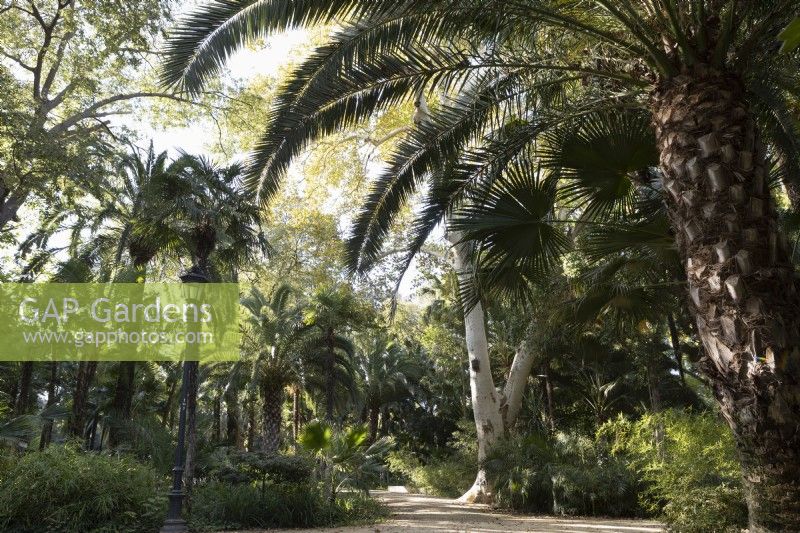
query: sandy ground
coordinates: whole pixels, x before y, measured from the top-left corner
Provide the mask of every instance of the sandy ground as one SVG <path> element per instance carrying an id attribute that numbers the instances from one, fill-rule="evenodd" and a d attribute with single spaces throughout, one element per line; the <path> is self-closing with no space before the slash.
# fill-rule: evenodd
<path id="1" fill-rule="evenodd" d="M 528 532 L 578 533 L 652 533 L 665 531 L 659 523 L 648 521 L 563 518 L 528 516 L 519 516 L 494 512 L 484 505 L 475 505 L 465 506 L 448 499 L 412 494 L 407 494 L 373 491 L 373 495 L 383 499 L 388 505 L 392 514 L 385 522 L 369 526 L 300 530 L 280 530 L 289 533 L 319 532 L 340 533 L 447 532 L 459 532 L 470 533 L 523 531 Z"/>

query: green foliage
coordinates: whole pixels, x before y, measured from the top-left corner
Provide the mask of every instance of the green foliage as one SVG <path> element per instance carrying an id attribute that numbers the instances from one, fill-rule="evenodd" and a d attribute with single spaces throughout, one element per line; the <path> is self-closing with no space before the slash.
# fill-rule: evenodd
<path id="1" fill-rule="evenodd" d="M 333 433 L 331 427 L 320 422 L 312 422 L 305 427 L 298 437 L 298 440 L 303 447 L 312 452 L 319 452 L 327 448 L 331 445 Z"/>
<path id="2" fill-rule="evenodd" d="M 306 483 L 284 483 L 272 484 L 264 491 L 252 484 L 229 484 L 221 482 L 210 482 L 197 487 L 194 492 L 190 524 L 192 531 L 208 531 L 220 529 L 252 528 L 321 527 L 363 522 L 374 522 L 385 515 L 385 510 L 379 503 L 367 497 L 349 495 L 331 502 L 319 485 Z"/>
<path id="3" fill-rule="evenodd" d="M 424 463 L 415 455 L 411 452 L 406 450 L 398 450 L 390 453 L 387 457 L 387 463 L 389 471 L 400 478 L 404 484 L 413 490 L 432 495 L 453 498 L 460 496 L 472 485 L 477 469 L 477 463 L 475 455 L 467 456 L 460 454 L 430 458 Z"/>
<path id="4" fill-rule="evenodd" d="M 634 422 L 621 417 L 604 425 L 598 432 L 598 439 L 608 442 L 614 454 L 629 461 L 631 469 L 641 476 L 647 487 L 641 494 L 641 502 L 650 512 L 662 514 L 665 521 L 673 530 L 685 532 L 716 532 L 737 531 L 746 526 L 747 514 L 741 483 L 741 475 L 730 430 L 714 414 L 685 412 L 672 410 L 657 415 L 649 414 Z M 663 442 L 659 445 L 653 435 L 663 431 Z"/>
<path id="5" fill-rule="evenodd" d="M 451 453 L 441 452 L 431 457 L 421 457 L 406 449 L 391 452 L 386 459 L 390 472 L 399 477 L 413 489 L 428 494 L 445 497 L 457 497 L 464 493 L 473 483 L 478 468 L 477 455 L 477 442 L 474 424 L 462 420 L 458 430 L 453 433 L 450 449 L 444 448 Z"/>
<path id="6" fill-rule="evenodd" d="M 79 452 L 69 447 L 53 447 L 41 453 L 29 453 L 5 464 L 0 475 L 0 529 L 19 533 L 62 532 L 66 533 L 103 532 L 147 532 L 155 530 L 162 522 L 166 512 L 166 487 L 153 469 L 125 456 L 110 456 Z"/>
<path id="7" fill-rule="evenodd" d="M 349 488 L 368 493 L 368 490 L 376 484 L 385 469 L 383 462 L 392 446 L 392 441 L 387 438 L 379 439 L 372 443 L 368 443 L 368 429 L 361 425 L 334 433 L 328 424 L 317 421 L 308 424 L 298 438 L 301 445 L 321 459 L 317 475 L 329 488 L 331 499 L 335 499 L 337 492 L 342 489 Z"/>
<path id="8" fill-rule="evenodd" d="M 502 443 L 492 454 L 486 465 L 488 473 L 496 480 L 495 490 L 497 505 L 527 512 L 585 516 L 637 516 L 642 513 L 637 503 L 638 480 L 623 461 L 609 456 L 589 438 L 561 433 L 551 438 L 534 435 L 512 438 Z"/>
<path id="9" fill-rule="evenodd" d="M 795 18 L 778 36 L 779 40 L 784 41 L 780 52 L 790 53 L 796 50 L 800 45 L 800 18 Z"/>
<path id="10" fill-rule="evenodd" d="M 211 476 L 215 479 L 229 483 L 248 483 L 259 482 L 264 486 L 267 482 L 278 483 L 298 483 L 308 481 L 312 476 L 314 465 L 309 458 L 297 455 L 277 455 L 260 451 L 252 452 L 229 451 L 228 449 L 222 448 L 215 453 L 209 468 Z"/>

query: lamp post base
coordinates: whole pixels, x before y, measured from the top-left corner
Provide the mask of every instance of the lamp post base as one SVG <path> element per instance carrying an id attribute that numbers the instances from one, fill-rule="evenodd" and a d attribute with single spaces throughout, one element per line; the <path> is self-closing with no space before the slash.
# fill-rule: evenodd
<path id="1" fill-rule="evenodd" d="M 159 533 L 188 533 L 188 526 L 185 520 L 181 519 L 167 519 L 164 524 L 159 531 Z"/>

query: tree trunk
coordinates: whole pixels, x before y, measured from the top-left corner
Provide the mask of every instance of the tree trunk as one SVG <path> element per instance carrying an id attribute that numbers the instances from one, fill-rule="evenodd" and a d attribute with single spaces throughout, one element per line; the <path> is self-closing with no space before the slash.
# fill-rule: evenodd
<path id="1" fill-rule="evenodd" d="M 256 438 L 257 431 L 256 422 L 256 414 L 255 401 L 251 400 L 248 404 L 247 408 L 248 418 L 248 426 L 247 449 L 249 451 L 254 451 L 257 449 Z"/>
<path id="2" fill-rule="evenodd" d="M 680 348 L 679 333 L 673 316 L 670 312 L 667 316 L 674 357 L 678 368 L 679 376 L 683 385 L 685 385 L 685 374 L 683 366 L 683 360 Z"/>
<path id="3" fill-rule="evenodd" d="M 18 394 L 14 410 L 15 417 L 26 414 L 30 407 L 30 403 L 32 391 L 33 362 L 28 361 L 22 363 L 19 381 Z"/>
<path id="4" fill-rule="evenodd" d="M 199 385 L 198 380 L 198 369 L 199 363 L 196 361 L 187 361 L 183 363 L 189 366 L 187 388 L 186 417 L 186 453 L 184 474 L 185 484 L 185 490 L 188 500 L 193 487 L 196 458 L 197 438 L 197 405 Z"/>
<path id="5" fill-rule="evenodd" d="M 506 429 L 510 429 L 516 420 L 522 405 L 522 399 L 528 383 L 528 379 L 534 362 L 534 353 L 529 344 L 530 330 L 517 349 L 509 371 L 503 392 L 501 410 L 504 420 Z"/>
<path id="6" fill-rule="evenodd" d="M 293 425 L 292 429 L 293 433 L 293 439 L 296 444 L 299 435 L 300 415 L 300 389 L 296 385 L 293 389 L 292 398 L 293 421 Z"/>
<path id="7" fill-rule="evenodd" d="M 273 454 L 278 453 L 281 447 L 282 441 L 281 428 L 282 430 L 282 412 L 284 400 L 284 391 L 283 387 L 272 387 L 262 387 L 262 398 L 263 402 L 262 411 L 262 429 L 263 433 L 261 449 L 265 452 Z"/>
<path id="8" fill-rule="evenodd" d="M 161 411 L 162 425 L 164 427 L 170 427 L 170 417 L 172 409 L 172 406 L 176 391 L 177 385 L 177 376 L 170 373 L 168 373 L 167 382 L 167 396 L 163 407 Z"/>
<path id="9" fill-rule="evenodd" d="M 17 220 L 17 216 L 19 209 L 26 199 L 28 194 L 22 191 L 9 191 L 0 185 L 0 234 L 4 231 L 8 223 Z"/>
<path id="10" fill-rule="evenodd" d="M 464 313 L 465 334 L 468 356 L 472 407 L 477 433 L 479 470 L 472 487 L 459 498 L 459 502 L 468 503 L 481 502 L 490 499 L 491 492 L 483 466 L 490 452 L 505 432 L 504 421 L 501 411 L 502 400 L 497 393 L 491 373 L 484 314 L 482 305 L 478 303 Z M 453 249 L 454 267 L 460 278 L 464 279 L 470 277 L 472 267 L 468 244 L 462 243 L 457 235 L 448 236 L 454 244 Z"/>
<path id="11" fill-rule="evenodd" d="M 238 397 L 238 393 L 232 386 L 228 386 L 224 394 L 224 398 L 226 409 L 226 439 L 229 444 L 240 450 L 243 449 L 243 445 L 244 441 L 240 423 L 240 411 Z"/>
<path id="12" fill-rule="evenodd" d="M 88 362 L 80 362 L 78 368 L 76 379 L 76 383 L 73 395 L 73 402 L 69 428 L 71 435 L 81 437 L 84 435 L 85 427 L 86 405 L 90 388 L 97 368 L 97 362 L 90 361 Z"/>
<path id="13" fill-rule="evenodd" d="M 781 233 L 768 185 L 765 152 L 740 78 L 698 64 L 691 73 L 663 81 L 651 100 L 672 229 L 687 272 L 691 306 L 705 351 L 699 367 L 710 382 L 723 414 L 734 434 L 741 460 L 748 502 L 751 531 L 800 531 L 800 302 L 794 270 L 788 255 L 788 243 Z"/>
<path id="14" fill-rule="evenodd" d="M 219 443 L 221 440 L 221 396 L 218 394 L 213 401 L 213 439 L 215 443 Z"/>
<path id="15" fill-rule="evenodd" d="M 646 369 L 648 389 L 652 411 L 656 413 L 660 412 L 662 409 L 660 386 L 658 362 L 653 356 L 650 356 L 647 362 Z"/>
<path id="16" fill-rule="evenodd" d="M 543 371 L 548 421 L 548 425 L 551 432 L 555 432 L 556 427 L 555 423 L 555 419 L 553 399 L 553 388 L 552 381 L 550 377 L 550 362 L 549 358 L 545 363 Z"/>
<path id="17" fill-rule="evenodd" d="M 56 362 L 49 363 L 50 374 L 48 382 L 46 406 L 50 407 L 56 403 L 56 389 L 58 377 L 58 363 Z M 42 430 L 39 449 L 43 450 L 49 445 L 52 440 L 53 427 L 54 423 L 52 417 L 45 420 Z"/>
<path id="18" fill-rule="evenodd" d="M 378 426 L 380 410 L 378 405 L 374 405 L 369 408 L 368 413 L 369 435 L 369 442 L 375 442 L 377 438 L 378 432 Z"/>
<path id="19" fill-rule="evenodd" d="M 335 392 L 335 377 L 334 373 L 335 367 L 335 357 L 334 334 L 333 328 L 328 328 L 326 337 L 328 349 L 326 367 L 326 388 L 325 392 L 326 398 L 326 418 L 328 422 L 332 422 L 334 418 Z"/>
<path id="20" fill-rule="evenodd" d="M 112 419 L 109 428 L 109 446 L 114 448 L 121 442 L 122 436 L 125 432 L 127 423 L 131 420 L 131 410 L 134 391 L 135 372 L 136 362 L 120 362 L 117 369 L 118 373 L 111 408 Z"/>

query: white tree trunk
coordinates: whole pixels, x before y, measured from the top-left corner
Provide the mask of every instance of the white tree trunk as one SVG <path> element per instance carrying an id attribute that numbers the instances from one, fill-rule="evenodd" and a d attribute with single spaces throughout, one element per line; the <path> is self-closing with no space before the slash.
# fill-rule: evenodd
<path id="1" fill-rule="evenodd" d="M 485 319 L 482 306 L 479 302 L 464 315 L 465 329 L 465 336 L 469 361 L 471 400 L 477 433 L 479 464 L 482 465 L 491 450 L 505 432 L 505 428 L 501 410 L 502 403 L 492 378 L 485 324 Z M 471 274 L 472 265 L 470 256 L 469 244 L 461 243 L 458 235 L 452 233 L 447 237 L 454 243 L 453 252 L 453 265 L 460 279 L 468 278 Z M 483 467 L 480 465 L 474 485 L 458 499 L 462 502 L 469 503 L 484 501 L 490 498 L 490 490 Z"/>
<path id="2" fill-rule="evenodd" d="M 529 338 L 532 331 L 529 330 L 517 349 L 511 366 L 503 392 L 504 404 L 501 408 L 501 412 L 504 418 L 505 428 L 511 428 L 515 422 L 520 410 L 524 394 L 527 384 L 527 380 L 532 368 L 534 360 L 534 352 L 531 348 Z"/>

